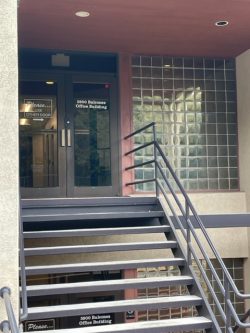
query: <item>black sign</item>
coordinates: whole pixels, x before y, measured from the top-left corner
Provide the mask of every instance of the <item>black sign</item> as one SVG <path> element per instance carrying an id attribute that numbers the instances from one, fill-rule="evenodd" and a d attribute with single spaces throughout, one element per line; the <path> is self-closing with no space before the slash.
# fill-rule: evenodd
<path id="1" fill-rule="evenodd" d="M 126 319 L 135 319 L 135 311 L 131 310 L 129 311 L 127 311 L 126 314 Z"/>
<path id="2" fill-rule="evenodd" d="M 48 320 L 30 321 L 26 321 L 25 324 L 25 331 L 28 332 L 42 331 L 49 330 L 54 330 L 55 328 L 55 319 L 50 319 Z"/>

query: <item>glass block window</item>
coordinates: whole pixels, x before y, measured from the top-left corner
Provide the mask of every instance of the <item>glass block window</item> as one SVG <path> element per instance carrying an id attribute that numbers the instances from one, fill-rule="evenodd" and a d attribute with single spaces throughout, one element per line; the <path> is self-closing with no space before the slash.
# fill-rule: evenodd
<path id="1" fill-rule="evenodd" d="M 236 95 L 235 62 L 231 59 L 194 58 L 147 56 L 134 56 L 132 60 L 133 98 L 133 118 L 135 130 L 153 121 L 157 123 L 157 138 L 164 152 L 169 159 L 184 187 L 188 190 L 238 190 L 238 159 Z M 136 169 L 136 180 L 151 179 L 154 174 L 153 165 Z M 139 163 L 144 162 L 152 158 L 152 149 L 149 147 L 142 152 L 135 155 L 135 162 Z M 136 144 L 149 142 L 152 138 L 150 133 L 135 137 Z M 149 191 L 154 189 L 153 183 L 139 184 L 137 190 Z"/>
<path id="2" fill-rule="evenodd" d="M 138 321 L 155 320 L 159 320 L 175 318 L 181 318 L 189 316 L 197 316 L 198 314 L 195 307 L 180 307 L 182 308 L 157 310 L 141 311 L 138 312 Z M 138 290 L 138 297 L 141 298 L 160 297 L 169 296 L 185 295 L 189 294 L 187 287 L 183 286 L 167 286 L 169 287 L 151 288 Z M 243 259 L 233 258 L 223 259 L 225 264 L 229 271 L 234 281 L 240 292 L 244 292 L 243 267 Z M 176 276 L 180 275 L 179 267 L 171 266 L 167 267 L 154 268 L 146 268 L 138 270 L 138 277 L 143 278 L 161 276 Z M 217 318 L 219 325 L 224 329 L 224 323 L 221 318 L 211 295 L 196 265 L 192 264 L 194 268 L 209 302 Z M 216 283 L 205 260 L 200 260 L 218 297 L 220 298 L 220 294 Z M 239 299 L 232 295 L 232 301 L 237 313 L 240 316 L 244 314 L 244 301 Z M 217 274 L 221 277 L 221 282 L 224 283 L 224 277 L 220 268 L 216 260 L 212 259 L 212 263 L 216 269 Z M 224 301 L 221 296 L 221 305 L 224 306 Z M 244 332 L 244 330 L 239 330 L 239 332 Z"/>

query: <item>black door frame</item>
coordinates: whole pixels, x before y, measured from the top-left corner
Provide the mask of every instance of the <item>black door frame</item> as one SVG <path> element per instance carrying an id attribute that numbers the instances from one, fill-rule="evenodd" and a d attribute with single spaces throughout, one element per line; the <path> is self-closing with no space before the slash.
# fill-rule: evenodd
<path id="1" fill-rule="evenodd" d="M 119 117 L 118 98 L 118 84 L 116 76 L 114 74 L 82 72 L 55 70 L 28 70 L 20 72 L 20 81 L 56 81 L 58 85 L 57 106 L 58 128 L 58 176 L 59 186 L 48 188 L 21 188 L 21 198 L 54 198 L 63 197 L 92 197 L 115 196 L 119 195 L 120 191 L 119 173 L 120 169 L 119 152 L 119 128 L 118 123 Z M 68 111 L 72 108 L 73 97 L 72 94 L 72 84 L 74 79 L 75 82 L 92 83 L 110 83 L 112 88 L 111 91 L 110 100 L 112 101 L 110 111 L 110 134 L 111 158 L 112 186 L 98 187 L 74 187 L 74 148 L 74 141 L 73 114 Z M 70 118 L 70 128 L 72 135 L 72 147 L 62 147 L 61 143 L 62 137 L 62 130 L 67 129 L 66 122 Z"/>
<path id="2" fill-rule="evenodd" d="M 117 92 L 116 81 L 114 75 L 86 73 L 71 73 L 66 76 L 66 90 L 69 95 L 66 101 L 66 123 L 69 119 L 69 128 L 71 132 L 72 142 L 71 147 L 67 147 L 67 197 L 81 197 L 86 196 L 90 197 L 97 196 L 114 196 L 118 194 L 119 186 L 118 180 L 119 180 L 118 174 L 119 166 L 119 152 L 118 145 L 119 147 L 118 132 L 118 113 Z M 74 172 L 74 166 L 72 162 L 74 159 L 74 116 L 73 112 L 70 112 L 73 107 L 73 90 L 72 92 L 73 83 L 106 84 L 110 84 L 110 118 L 110 136 L 111 158 L 111 172 L 112 186 L 80 187 L 74 186 L 74 181 L 75 177 Z"/>

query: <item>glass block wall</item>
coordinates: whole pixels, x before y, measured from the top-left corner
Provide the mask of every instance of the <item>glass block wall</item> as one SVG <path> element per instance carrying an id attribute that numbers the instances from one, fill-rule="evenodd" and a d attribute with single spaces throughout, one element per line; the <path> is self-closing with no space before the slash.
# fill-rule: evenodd
<path id="1" fill-rule="evenodd" d="M 138 312 L 138 320 L 140 321 L 180 318 L 199 315 L 194 307 L 180 307 L 182 308 L 141 311 Z M 138 298 L 162 297 L 167 296 L 185 295 L 189 294 L 187 287 L 183 286 L 167 286 L 169 287 L 151 288 L 138 290 Z M 240 292 L 244 292 L 243 267 L 243 259 L 231 258 L 223 260 L 236 284 Z M 146 268 L 138 270 L 138 277 L 143 278 L 161 276 L 177 276 L 181 274 L 178 268 L 173 266 L 165 267 L 166 266 L 158 268 Z M 202 278 L 197 266 L 193 264 L 196 273 L 199 278 L 208 300 L 215 314 L 221 328 L 224 328 L 224 323 L 220 316 L 212 297 L 205 283 Z M 221 304 L 224 308 L 224 299 L 220 295 L 216 281 L 215 281 L 205 260 L 200 260 L 203 266 L 215 291 L 221 302 Z M 244 314 L 244 301 L 239 299 L 232 295 L 231 299 L 236 310 L 236 311 L 240 316 Z M 216 271 L 220 278 L 222 283 L 224 283 L 224 277 L 220 268 L 215 259 L 211 259 L 212 263 L 216 269 Z M 244 330 L 239 330 L 239 332 L 244 332 Z"/>
<path id="2" fill-rule="evenodd" d="M 153 121 L 157 123 L 157 139 L 170 161 L 180 179 L 187 190 L 238 190 L 237 126 L 236 93 L 235 64 L 233 59 L 192 58 L 148 56 L 133 56 L 132 61 L 133 91 L 133 115 L 134 129 L 137 129 Z M 152 178 L 154 174 L 153 165 L 136 169 L 136 180 Z M 136 163 L 144 162 L 152 158 L 152 149 L 148 148 L 141 153 L 136 154 L 135 159 Z M 136 144 L 148 142 L 152 137 L 150 133 L 135 137 Z M 154 189 L 154 183 L 139 184 L 137 190 L 149 191 Z"/>

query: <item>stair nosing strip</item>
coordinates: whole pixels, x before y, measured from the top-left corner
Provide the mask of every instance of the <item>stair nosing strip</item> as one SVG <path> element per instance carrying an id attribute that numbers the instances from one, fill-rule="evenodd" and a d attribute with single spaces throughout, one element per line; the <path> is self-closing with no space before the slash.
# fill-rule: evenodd
<path id="1" fill-rule="evenodd" d="M 131 309 L 138 310 L 159 309 L 164 308 L 187 306 L 196 306 L 201 305 L 203 301 L 202 298 L 194 295 L 184 295 L 186 296 L 163 297 L 153 298 L 137 299 L 133 299 L 118 301 L 113 301 L 90 303 L 63 305 L 49 306 L 29 308 L 29 319 L 52 318 L 58 316 L 69 316 L 73 315 L 75 316 L 79 315 L 96 314 L 114 312 L 122 312 L 127 311 Z"/>
<path id="2" fill-rule="evenodd" d="M 172 228 L 168 225 L 164 226 L 154 226 L 132 227 L 127 227 L 105 228 L 93 228 L 61 230 L 51 230 L 43 231 L 45 230 L 37 231 L 24 231 L 24 239 L 39 238 L 49 238 L 53 237 L 57 238 L 62 237 L 72 237 L 72 235 L 76 237 L 87 236 L 103 235 L 126 234 L 133 234 L 160 233 L 164 233 Z"/>
<path id="3" fill-rule="evenodd" d="M 82 245 L 62 246 L 40 247 L 29 248 L 25 248 L 24 251 L 25 256 L 34 256 L 39 255 L 41 256 L 51 254 L 51 255 L 55 254 L 59 254 L 90 253 L 106 252 L 123 251 L 128 251 L 158 249 L 163 249 L 176 248 L 178 245 L 176 241 L 162 241 L 158 242 L 141 242 L 121 243 L 117 243 L 90 245 Z"/>
<path id="4" fill-rule="evenodd" d="M 111 268 L 116 269 L 121 269 L 122 267 L 129 268 L 151 267 L 166 266 L 170 265 L 177 266 L 182 266 L 186 263 L 184 258 L 178 258 L 149 259 L 135 260 L 109 261 L 111 262 L 96 262 L 82 263 L 66 264 L 35 266 L 26 266 L 26 271 L 30 271 L 30 274 L 33 270 L 36 275 L 38 270 L 42 272 L 39 274 L 42 274 L 45 272 L 76 272 L 80 270 L 81 272 L 103 270 L 107 270 Z M 29 274 L 27 275 L 33 275 Z"/>
<path id="5" fill-rule="evenodd" d="M 190 276 L 170 276 L 166 277 L 137 278 L 126 279 L 87 282 L 69 283 L 55 284 L 41 285 L 27 286 L 27 290 L 28 296 L 49 295 L 74 293 L 79 292 L 86 292 L 119 290 L 123 290 L 131 288 L 134 289 L 158 287 L 170 286 L 175 285 L 189 285 L 193 283 L 193 278 Z"/>

